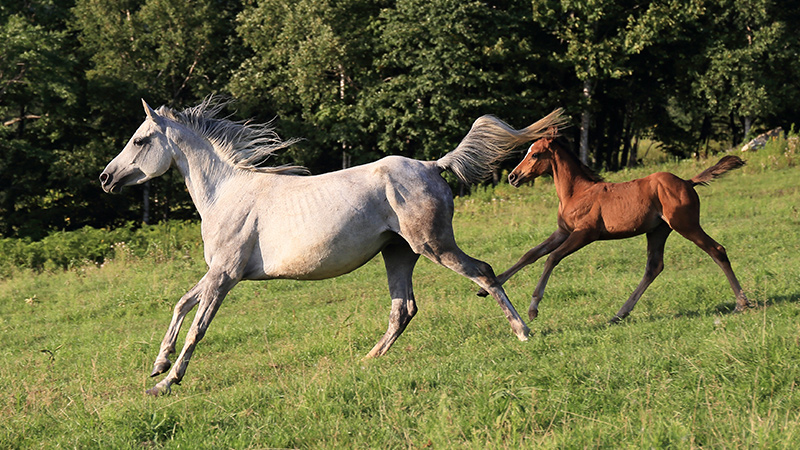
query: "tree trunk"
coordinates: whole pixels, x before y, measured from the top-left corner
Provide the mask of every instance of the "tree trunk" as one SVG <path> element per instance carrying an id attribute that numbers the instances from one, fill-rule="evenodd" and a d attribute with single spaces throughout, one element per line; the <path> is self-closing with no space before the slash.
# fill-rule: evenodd
<path id="1" fill-rule="evenodd" d="M 146 181 L 143 185 L 143 205 L 142 220 L 143 224 L 148 225 L 150 224 L 150 187 L 151 181 Z"/>
<path id="2" fill-rule="evenodd" d="M 749 115 L 744 117 L 744 121 L 743 142 L 744 142 L 748 139 L 752 125 L 752 120 L 753 122 L 752 116 L 749 116 Z"/>
<path id="3" fill-rule="evenodd" d="M 637 134 L 633 139 L 633 143 L 630 148 L 628 158 L 627 167 L 635 167 L 638 162 L 638 154 L 639 138 Z"/>
<path id="4" fill-rule="evenodd" d="M 583 81 L 583 89 L 584 109 L 581 116 L 580 135 L 580 152 L 579 154 L 581 162 L 588 165 L 588 157 L 589 153 L 588 138 L 589 127 L 591 118 L 591 114 L 589 108 L 590 105 L 592 84 L 591 80 L 588 79 Z"/>

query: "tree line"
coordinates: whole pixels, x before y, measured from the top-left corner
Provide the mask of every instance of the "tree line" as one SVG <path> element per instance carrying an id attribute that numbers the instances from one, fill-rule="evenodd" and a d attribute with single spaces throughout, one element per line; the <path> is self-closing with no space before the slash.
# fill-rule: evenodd
<path id="1" fill-rule="evenodd" d="M 457 0 L 0 0 L 0 236 L 40 238 L 52 230 L 112 226 L 131 221 L 192 218 L 195 213 L 180 179 L 173 173 L 115 197 L 102 194 L 96 179 L 101 169 L 122 147 L 144 117 L 139 99 L 176 108 L 191 106 L 213 92 L 237 99 L 230 113 L 235 119 L 274 120 L 281 136 L 305 139 L 273 162 L 302 164 L 319 173 L 370 161 L 392 153 L 430 160 L 452 150 L 478 116 L 491 113 L 520 128 L 563 106 L 574 124 L 565 131 L 583 160 L 596 168 L 614 170 L 637 162 L 636 143 L 643 139 L 658 141 L 667 151 L 680 156 L 734 146 L 756 131 L 793 124 L 797 118 L 800 4 L 767 0 Z"/>

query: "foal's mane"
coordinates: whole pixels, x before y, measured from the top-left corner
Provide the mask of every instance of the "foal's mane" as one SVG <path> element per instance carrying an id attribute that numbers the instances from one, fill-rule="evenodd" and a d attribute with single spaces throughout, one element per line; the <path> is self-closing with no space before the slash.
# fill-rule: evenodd
<path id="1" fill-rule="evenodd" d="M 216 116 L 232 101 L 214 96 L 208 96 L 199 104 L 179 112 L 165 106 L 160 107 L 157 112 L 188 127 L 210 141 L 216 153 L 225 161 L 237 168 L 254 172 L 302 175 L 310 173 L 306 167 L 292 165 L 285 165 L 274 167 L 263 165 L 268 158 L 278 151 L 287 148 L 301 139 L 282 140 L 276 132 L 272 122 L 260 124 L 247 121 L 234 121 L 224 117 L 220 118 Z"/>
<path id="2" fill-rule="evenodd" d="M 568 155 L 566 156 L 572 159 L 579 168 L 584 176 L 585 176 L 590 180 L 596 182 L 601 182 L 605 181 L 603 177 L 596 172 L 581 161 L 579 157 L 573 151 L 571 142 L 559 134 L 550 144 L 562 150 L 562 154 Z"/>

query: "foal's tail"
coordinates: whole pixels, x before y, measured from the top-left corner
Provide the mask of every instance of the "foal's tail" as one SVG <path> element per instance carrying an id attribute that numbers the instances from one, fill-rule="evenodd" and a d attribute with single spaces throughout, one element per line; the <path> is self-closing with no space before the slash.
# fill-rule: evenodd
<path id="1" fill-rule="evenodd" d="M 436 162 L 438 168 L 452 171 L 459 179 L 468 184 L 476 183 L 487 179 L 498 163 L 511 155 L 513 150 L 520 145 L 548 135 L 550 127 L 559 127 L 567 123 L 567 118 L 562 116 L 563 109 L 558 108 L 532 125 L 517 131 L 501 120 L 491 115 L 485 115 L 477 119 L 468 133 L 462 140 L 455 150 L 451 151 Z"/>
<path id="2" fill-rule="evenodd" d="M 740 168 L 745 165 L 745 162 L 740 158 L 736 156 L 729 156 L 724 157 L 715 165 L 703 171 L 703 172 L 689 180 L 692 186 L 701 185 L 706 185 L 715 179 L 720 177 L 729 171 Z"/>

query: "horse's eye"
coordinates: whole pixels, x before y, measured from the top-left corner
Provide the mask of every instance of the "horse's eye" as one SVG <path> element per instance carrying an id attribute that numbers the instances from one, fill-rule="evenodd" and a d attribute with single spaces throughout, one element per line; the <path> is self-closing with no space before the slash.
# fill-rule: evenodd
<path id="1" fill-rule="evenodd" d="M 540 153 L 531 153 L 530 156 L 533 159 L 538 159 L 540 157 Z"/>
<path id="2" fill-rule="evenodd" d="M 137 146 L 143 146 L 149 143 L 150 139 L 149 137 L 142 137 L 134 139 L 133 143 Z"/>

